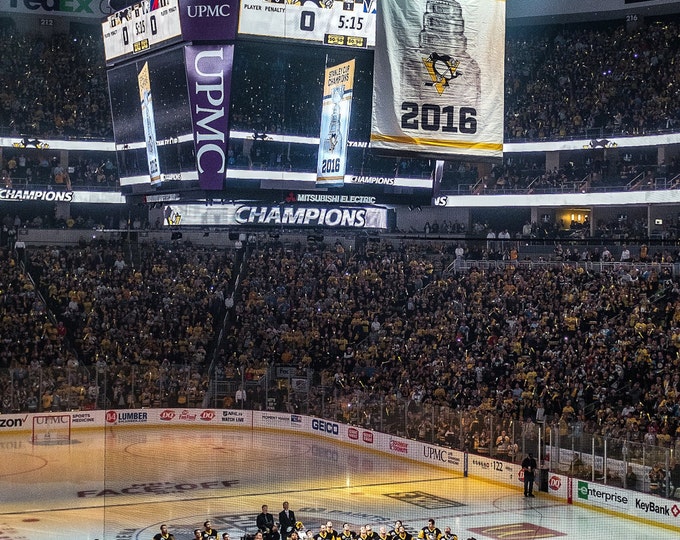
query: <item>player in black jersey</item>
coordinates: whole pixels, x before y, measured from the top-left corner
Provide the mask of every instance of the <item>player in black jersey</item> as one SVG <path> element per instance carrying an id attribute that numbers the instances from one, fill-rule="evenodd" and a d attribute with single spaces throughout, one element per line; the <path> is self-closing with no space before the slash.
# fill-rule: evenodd
<path id="1" fill-rule="evenodd" d="M 435 526 L 435 521 L 432 517 L 428 520 L 428 524 L 421 529 L 418 534 L 418 540 L 441 540 L 442 534 L 440 529 Z"/>

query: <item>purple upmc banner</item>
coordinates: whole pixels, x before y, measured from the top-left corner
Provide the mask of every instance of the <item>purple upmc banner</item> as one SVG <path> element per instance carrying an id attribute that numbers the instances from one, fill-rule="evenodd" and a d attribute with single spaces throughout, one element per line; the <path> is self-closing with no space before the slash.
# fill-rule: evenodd
<path id="1" fill-rule="evenodd" d="M 233 45 L 187 45 L 185 49 L 185 54 L 188 90 L 192 119 L 193 134 L 199 183 L 202 189 L 218 190 L 223 188 L 226 175 L 228 134 L 228 122 L 231 76 L 233 61 Z"/>
<path id="2" fill-rule="evenodd" d="M 239 0 L 180 0 L 180 12 L 182 33 L 184 41 L 217 41 L 234 40 L 237 32 L 237 21 L 239 9 Z"/>

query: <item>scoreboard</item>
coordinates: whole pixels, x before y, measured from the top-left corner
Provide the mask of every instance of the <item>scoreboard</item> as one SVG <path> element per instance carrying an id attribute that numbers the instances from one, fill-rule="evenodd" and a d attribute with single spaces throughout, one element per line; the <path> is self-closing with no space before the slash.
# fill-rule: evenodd
<path id="1" fill-rule="evenodd" d="M 400 163 L 395 155 L 375 155 L 369 149 L 373 64 L 378 0 L 137 0 L 135 4 L 103 19 L 102 24 L 116 151 L 122 191 L 132 195 L 178 192 L 191 197 L 200 190 L 211 192 L 210 197 L 260 197 L 262 191 L 304 204 L 371 204 L 404 199 L 426 205 L 432 194 L 429 160 L 416 157 Z M 337 75 L 351 64 L 354 75 L 340 80 Z M 333 156 L 318 160 L 321 147 Z M 318 173 L 326 167 L 333 178 Z M 336 163 L 345 162 L 341 170 Z"/>
<path id="2" fill-rule="evenodd" d="M 102 22 L 102 31 L 106 63 L 110 66 L 167 46 L 180 42 L 222 42 L 234 40 L 236 35 L 236 20 L 238 12 L 238 0 L 139 0 L 138 2 L 107 17 Z"/>
<path id="3" fill-rule="evenodd" d="M 158 0 L 158 2 L 141 2 L 113 14 L 106 18 L 102 23 L 106 63 L 113 63 L 148 51 L 159 46 L 171 44 L 180 41 L 182 37 L 179 7 L 179 0 Z"/>
<path id="4" fill-rule="evenodd" d="M 239 17 L 239 34 L 307 41 L 328 45 L 365 48 L 375 47 L 376 0 L 242 0 Z"/>

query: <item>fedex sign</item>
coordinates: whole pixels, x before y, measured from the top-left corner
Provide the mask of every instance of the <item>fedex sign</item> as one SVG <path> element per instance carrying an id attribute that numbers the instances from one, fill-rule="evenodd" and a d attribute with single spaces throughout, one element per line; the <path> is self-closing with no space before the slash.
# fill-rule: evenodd
<path id="1" fill-rule="evenodd" d="M 30 13 L 43 12 L 52 15 L 71 15 L 98 17 L 98 18 L 108 13 L 108 5 L 98 0 L 9 0 L 5 0 L 2 7 L 0 7 L 0 11 L 9 11 Z M 103 12 L 101 6 L 106 6 L 107 12 Z"/>

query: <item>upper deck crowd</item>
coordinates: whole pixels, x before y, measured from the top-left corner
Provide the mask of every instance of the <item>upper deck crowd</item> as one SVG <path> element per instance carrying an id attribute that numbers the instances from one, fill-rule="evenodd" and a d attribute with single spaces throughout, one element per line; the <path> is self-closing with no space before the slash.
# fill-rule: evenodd
<path id="1" fill-rule="evenodd" d="M 638 30 L 628 30 L 623 22 L 508 28 L 506 41 L 505 142 L 571 139 L 604 139 L 617 136 L 653 134 L 680 130 L 680 97 L 675 89 L 680 54 L 677 36 L 680 24 L 674 16 L 647 20 Z M 113 134 L 102 43 L 98 28 L 40 37 L 16 31 L 5 25 L 0 38 L 0 133 L 6 136 L 37 138 L 99 139 L 112 140 Z M 275 49 L 270 45 L 243 44 L 235 53 L 241 76 L 233 79 L 231 129 L 262 134 L 280 134 L 318 137 L 318 118 L 322 99 L 323 55 L 311 56 L 303 48 Z M 592 172 L 595 182 L 622 184 L 644 172 L 671 177 L 680 172 L 680 167 L 673 156 L 661 165 L 655 157 L 632 152 L 623 163 L 610 167 L 598 157 L 584 166 L 579 163 L 546 172 L 545 164 L 528 160 L 506 162 L 485 189 L 538 188 L 554 192 Z M 305 171 L 314 169 L 316 161 L 310 148 L 293 146 L 286 151 L 257 143 L 249 153 L 240 144 L 232 143 L 229 167 L 242 168 L 269 166 Z M 3 182 L 44 184 L 53 181 L 54 153 L 31 151 L 11 151 L 3 155 Z M 115 186 L 116 177 L 115 164 L 106 164 L 107 156 L 79 157 L 71 160 L 74 184 Z M 374 157 L 361 165 L 382 174 L 385 170 L 403 166 L 418 173 L 418 163 L 386 163 Z M 358 64 L 357 80 L 370 87 L 372 76 L 370 58 Z M 352 122 L 352 140 L 368 141 L 369 122 Z M 371 99 L 358 99 L 353 105 L 357 118 L 371 118 Z M 476 183 L 467 170 L 448 175 L 458 182 Z"/>

